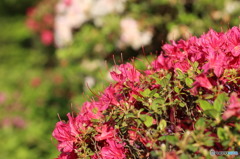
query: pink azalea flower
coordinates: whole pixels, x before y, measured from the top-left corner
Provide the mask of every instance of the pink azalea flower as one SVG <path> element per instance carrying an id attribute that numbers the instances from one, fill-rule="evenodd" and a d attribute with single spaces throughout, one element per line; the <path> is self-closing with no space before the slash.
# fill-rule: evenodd
<path id="1" fill-rule="evenodd" d="M 43 21 L 47 26 L 49 26 L 53 25 L 54 21 L 54 19 L 53 15 L 49 14 L 46 14 L 45 16 L 44 14 Z"/>
<path id="2" fill-rule="evenodd" d="M 101 107 L 99 107 L 99 103 L 94 102 L 90 103 L 91 102 L 85 102 L 82 107 L 81 109 L 81 113 L 84 120 L 90 121 L 92 119 L 100 119 L 102 116 L 101 111 L 100 113 Z"/>
<path id="3" fill-rule="evenodd" d="M 126 157 L 125 153 L 124 144 L 121 144 L 112 139 L 107 139 L 107 144 L 109 145 L 104 146 L 101 150 L 100 154 L 102 158 L 103 159 L 125 159 Z"/>
<path id="4" fill-rule="evenodd" d="M 187 62 L 189 61 L 184 60 L 186 61 L 178 62 L 174 65 L 174 68 L 177 69 L 177 68 L 182 70 L 183 72 L 187 72 L 189 70 L 190 66 L 191 65 Z"/>
<path id="5" fill-rule="evenodd" d="M 106 126 L 108 125 L 104 125 L 95 129 L 100 133 L 101 133 L 100 135 L 96 135 L 95 137 L 96 141 L 99 141 L 108 139 L 113 138 L 116 134 L 116 130 L 112 127 Z"/>
<path id="6" fill-rule="evenodd" d="M 53 35 L 52 31 L 48 30 L 45 30 L 41 32 L 41 40 L 44 45 L 48 45 L 47 46 L 52 44 L 53 42 Z"/>
<path id="7" fill-rule="evenodd" d="M 68 123 L 65 123 L 61 121 L 57 123 L 55 128 L 52 134 L 53 137 L 57 139 L 59 143 L 58 148 L 59 151 L 66 152 L 71 152 L 73 149 L 73 142 L 74 138 L 71 134 L 70 132 L 70 128 Z"/>
<path id="8" fill-rule="evenodd" d="M 237 47 L 236 45 L 232 50 L 232 54 L 233 56 L 238 57 L 240 54 L 240 43 Z"/>
<path id="9" fill-rule="evenodd" d="M 202 87 L 209 89 L 212 89 L 213 86 L 212 85 L 205 74 L 202 74 L 198 76 L 197 75 L 196 80 L 193 85 L 198 84 Z"/>
<path id="10" fill-rule="evenodd" d="M 116 97 L 118 94 L 117 90 L 116 92 L 116 87 L 114 87 L 110 85 L 110 86 L 106 88 L 104 92 L 100 98 L 100 102 L 101 100 L 105 106 L 104 108 L 107 109 L 107 108 L 109 104 L 115 105 L 119 105 L 119 103 L 116 98 Z"/>
<path id="11" fill-rule="evenodd" d="M 64 0 L 64 2 L 66 6 L 70 6 L 72 4 L 72 0 Z"/>
<path id="12" fill-rule="evenodd" d="M 228 44 L 227 51 L 231 52 L 234 57 L 236 57 L 240 55 L 240 36 L 239 38 L 240 33 L 240 29 L 237 27 L 233 27 L 233 28 L 229 30 L 226 34 L 225 39 L 226 37 L 226 41 L 230 42 Z"/>
<path id="13" fill-rule="evenodd" d="M 61 153 L 59 157 L 55 159 L 77 159 L 78 158 L 77 154 L 74 153 L 74 152 L 71 152 L 67 153 Z"/>
<path id="14" fill-rule="evenodd" d="M 57 123 L 55 128 L 52 134 L 53 137 L 57 139 L 59 143 L 58 146 L 58 150 L 62 152 L 72 152 L 74 148 L 74 142 L 77 141 L 78 137 L 79 134 L 87 128 L 84 126 L 83 125 L 82 117 L 80 116 L 78 116 L 75 118 L 70 115 L 70 113 L 67 114 L 67 115 L 69 119 L 69 122 L 67 123 L 60 121 Z"/>
<path id="15" fill-rule="evenodd" d="M 177 43 L 174 41 L 172 41 L 172 44 L 166 44 L 162 47 L 164 51 L 152 64 L 153 68 L 158 69 L 170 69 L 174 67 L 174 69 L 178 68 L 185 72 L 190 68 L 187 61 L 189 60 L 193 62 L 197 61 L 201 69 L 201 66 L 205 73 L 212 69 L 217 77 L 220 77 L 225 69 L 238 68 L 240 63 L 240 57 L 239 59 L 240 51 L 240 30 L 238 27 L 234 27 L 225 33 L 218 33 L 212 30 L 211 30 L 206 34 L 202 35 L 200 38 L 192 37 L 188 41 L 181 40 Z"/>
<path id="16" fill-rule="evenodd" d="M 6 100 L 7 98 L 5 93 L 0 92 L 0 104 L 3 104 Z"/>
<path id="17" fill-rule="evenodd" d="M 32 7 L 28 7 L 30 8 L 27 8 L 27 12 L 26 13 L 28 17 L 29 15 L 29 17 L 34 15 L 35 11 L 36 13 L 36 8 Z"/>
<path id="18" fill-rule="evenodd" d="M 136 131 L 130 130 L 128 132 L 130 140 L 129 141 L 129 142 L 132 146 L 137 139 L 137 135 Z"/>
<path id="19" fill-rule="evenodd" d="M 27 27 L 33 31 L 38 31 L 40 26 L 39 25 L 36 21 L 30 18 L 28 18 L 26 22 Z"/>
<path id="20" fill-rule="evenodd" d="M 114 71 L 110 73 L 112 77 L 115 81 L 123 83 L 124 82 L 127 80 L 134 82 L 139 82 L 140 72 L 135 69 L 134 66 L 129 63 L 125 64 L 121 64 L 118 69 L 121 73 L 119 74 L 115 72 Z"/>
<path id="21" fill-rule="evenodd" d="M 231 94 L 230 99 L 230 104 L 227 108 L 225 112 L 224 112 L 222 117 L 225 121 L 226 120 L 229 118 L 234 116 L 240 119 L 240 100 L 237 96 L 237 92 L 236 94 L 235 92 Z"/>

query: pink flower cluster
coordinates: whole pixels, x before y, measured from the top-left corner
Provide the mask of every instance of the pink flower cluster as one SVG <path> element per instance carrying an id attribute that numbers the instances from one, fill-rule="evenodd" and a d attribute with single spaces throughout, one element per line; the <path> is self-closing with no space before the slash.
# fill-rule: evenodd
<path id="1" fill-rule="evenodd" d="M 240 61 L 239 54 L 240 56 L 240 30 L 238 27 L 234 27 L 225 33 L 220 33 L 213 31 L 215 30 L 210 30 L 208 33 L 203 35 L 199 38 L 193 36 L 188 41 L 181 40 L 176 43 L 175 41 L 172 41 L 172 45 L 170 44 L 165 44 L 163 47 L 164 53 L 159 56 L 157 60 L 152 63 L 156 69 L 176 69 L 178 68 L 185 72 L 191 67 L 191 63 L 195 62 L 199 62 L 199 68 L 204 70 L 204 73 L 206 73 L 210 70 L 213 70 L 215 75 L 219 77 L 222 75 L 225 69 L 239 69 Z"/>
<path id="2" fill-rule="evenodd" d="M 105 121 L 106 116 L 117 108 L 119 108 L 123 112 L 129 110 L 129 106 L 133 106 L 138 107 L 135 95 L 141 96 L 140 92 L 144 91 L 145 87 L 140 87 L 146 83 L 144 79 L 153 74 L 158 74 L 158 71 L 163 69 L 174 72 L 177 68 L 185 72 L 191 69 L 193 63 L 198 62 L 198 68 L 203 72 L 196 76 L 193 84 L 195 91 L 200 87 L 204 89 L 210 90 L 217 84 L 207 75 L 212 72 L 219 81 L 225 69 L 234 69 L 239 70 L 240 60 L 240 28 L 234 27 L 225 33 L 218 33 L 212 30 L 198 38 L 192 36 L 188 41 L 181 40 L 177 43 L 172 41 L 172 45 L 166 43 L 163 47 L 164 52 L 153 62 L 152 61 L 151 69 L 145 71 L 145 74 L 139 72 L 132 64 L 122 64 L 117 68 L 121 73 L 111 72 L 111 76 L 116 82 L 115 84 L 108 87 L 105 90 L 99 97 L 97 101 L 88 102 L 84 103 L 79 114 L 75 117 L 68 113 L 68 122 L 58 121 L 52 135 L 58 142 L 58 150 L 62 153 L 57 159 L 74 159 L 82 155 L 83 151 L 80 147 L 85 144 L 89 144 L 88 147 L 95 153 L 90 158 L 97 159 L 125 159 L 129 153 L 126 143 L 121 136 L 114 120 Z M 240 103 L 238 97 L 240 94 L 238 87 L 232 95 L 230 99 L 230 104 L 222 117 L 226 119 L 232 116 L 239 116 Z M 136 133 L 141 130 L 130 125 L 131 129 L 128 132 L 128 137 L 131 146 L 136 141 L 140 141 L 143 145 L 147 145 L 150 141 L 146 137 L 142 137 Z M 160 87 L 160 86 L 153 83 L 149 87 L 150 89 Z M 96 143 L 95 148 L 91 143 L 93 139 Z M 171 154 L 169 152 L 168 156 L 176 156 Z M 90 139 L 86 137 L 91 135 Z M 174 116 L 171 117 L 175 120 Z"/>
<path id="3" fill-rule="evenodd" d="M 54 40 L 53 32 L 54 20 L 54 14 L 48 11 L 44 11 L 42 10 L 46 8 L 42 8 L 44 7 L 48 8 L 44 5 L 46 5 L 46 1 L 41 2 L 36 8 L 29 8 L 27 11 L 27 18 L 26 23 L 27 27 L 40 36 L 41 40 L 42 43 L 47 46 L 52 45 Z M 48 5 L 52 5 L 50 2 Z"/>
<path id="4" fill-rule="evenodd" d="M 113 127 L 108 123 L 94 125 L 94 119 L 100 121 L 103 116 L 103 112 L 108 109 L 111 109 L 110 106 L 118 106 L 122 107 L 121 104 L 126 100 L 123 94 L 119 94 L 119 91 L 124 88 L 123 82 L 127 81 L 129 86 L 133 88 L 133 83 L 139 82 L 139 78 L 140 74 L 131 64 L 122 64 L 118 69 L 122 72 L 118 75 L 116 72 L 112 72 L 112 76 L 118 83 L 113 86 L 109 86 L 99 98 L 99 101 L 88 102 L 84 103 L 79 114 L 75 117 L 73 117 L 69 114 L 67 115 L 69 120 L 67 123 L 60 121 L 57 123 L 52 135 L 58 140 L 58 150 L 63 153 L 59 157 L 59 159 L 62 159 L 69 155 L 69 158 L 75 158 L 73 154 L 77 152 L 77 145 L 83 142 L 81 135 L 85 135 L 89 127 L 94 127 L 98 133 L 95 135 L 94 139 L 99 142 L 103 143 L 103 145 L 98 153 L 92 156 L 92 158 L 115 159 L 124 159 L 126 151 L 127 151 L 124 147 L 124 143 L 118 136 L 118 130 Z"/>

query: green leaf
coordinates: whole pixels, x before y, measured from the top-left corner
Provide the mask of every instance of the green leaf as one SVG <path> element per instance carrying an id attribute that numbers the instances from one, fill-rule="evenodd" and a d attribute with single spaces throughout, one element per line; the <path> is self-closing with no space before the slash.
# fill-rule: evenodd
<path id="1" fill-rule="evenodd" d="M 135 115 L 131 113 L 127 113 L 126 116 L 128 118 L 135 117 Z"/>
<path id="2" fill-rule="evenodd" d="M 150 107 L 150 108 L 156 112 L 158 111 L 159 106 L 157 102 L 155 101 L 153 101 L 153 102 Z"/>
<path id="3" fill-rule="evenodd" d="M 185 82 L 188 87 L 192 87 L 193 81 L 193 80 L 189 78 L 185 78 Z"/>
<path id="4" fill-rule="evenodd" d="M 214 109 L 215 109 L 219 112 L 221 112 L 225 102 L 227 99 L 227 95 L 224 93 L 220 94 L 219 94 L 217 98 L 215 100 L 213 105 Z"/>
<path id="5" fill-rule="evenodd" d="M 150 116 L 145 114 L 141 114 L 140 117 L 140 118 L 144 123 L 147 127 L 148 127 L 152 126 L 153 122 L 153 118 Z"/>
<path id="6" fill-rule="evenodd" d="M 197 122 L 195 124 L 195 128 L 198 129 L 204 128 L 206 124 L 205 125 L 205 121 L 204 118 L 199 118 Z"/>
<path id="7" fill-rule="evenodd" d="M 141 112 L 145 110 L 142 108 L 138 111 L 138 116 L 136 116 L 142 118 L 140 117 L 144 115 L 141 115 Z"/>
<path id="8" fill-rule="evenodd" d="M 190 151 L 195 152 L 198 150 L 198 147 L 192 145 L 188 145 L 187 147 Z"/>
<path id="9" fill-rule="evenodd" d="M 157 84 L 159 84 L 163 87 L 169 86 L 168 85 L 171 78 L 171 74 L 167 74 L 166 76 L 159 80 L 155 79 L 157 80 Z"/>
<path id="10" fill-rule="evenodd" d="M 93 113 L 96 114 L 98 113 L 98 108 L 96 107 L 95 106 L 92 110 Z"/>
<path id="11" fill-rule="evenodd" d="M 125 127 L 129 125 L 125 122 L 125 121 L 122 123 L 122 127 Z"/>
<path id="12" fill-rule="evenodd" d="M 146 118 L 144 122 L 144 124 L 148 127 L 152 126 L 153 122 L 153 118 L 150 116 L 146 116 Z"/>
<path id="13" fill-rule="evenodd" d="M 149 97 L 150 93 L 151 93 L 150 89 L 146 88 L 148 89 L 146 89 L 142 92 L 139 93 L 144 97 Z"/>
<path id="14" fill-rule="evenodd" d="M 151 97 L 153 97 L 156 93 L 157 95 L 156 91 L 157 93 L 157 89 L 155 89 L 151 91 L 149 95 Z"/>
<path id="15" fill-rule="evenodd" d="M 154 96 L 155 97 L 157 98 L 161 96 L 157 93 L 155 93 Z"/>
<path id="16" fill-rule="evenodd" d="M 222 141 L 222 145 L 226 147 L 229 146 L 230 141 L 228 140 L 227 140 L 223 142 Z"/>
<path id="17" fill-rule="evenodd" d="M 181 70 L 178 68 L 177 67 L 176 71 L 178 75 L 178 77 L 176 78 L 180 79 L 184 79 L 185 78 L 185 74 L 183 74 Z"/>
<path id="18" fill-rule="evenodd" d="M 236 122 L 235 126 L 238 131 L 240 131 L 240 124 L 237 124 Z"/>
<path id="19" fill-rule="evenodd" d="M 174 87 L 174 90 L 176 93 L 180 93 L 180 89 L 178 87 Z"/>
<path id="20" fill-rule="evenodd" d="M 209 109 L 203 112 L 205 113 L 205 114 L 215 119 L 219 116 L 219 112 L 218 112 L 214 109 Z"/>
<path id="21" fill-rule="evenodd" d="M 205 111 L 206 110 L 213 109 L 213 107 L 210 103 L 205 100 L 203 100 L 200 99 L 196 101 L 200 104 L 200 107 Z"/>
<path id="22" fill-rule="evenodd" d="M 150 116 L 145 114 L 142 114 L 141 113 L 140 118 L 144 123 L 147 127 L 148 127 L 152 126 L 153 122 L 153 117 Z"/>
<path id="23" fill-rule="evenodd" d="M 158 126 L 160 130 L 164 130 L 166 128 L 167 124 L 166 120 L 162 119 L 159 124 L 159 126 Z"/>
<path id="24" fill-rule="evenodd" d="M 217 129 L 217 134 L 220 140 L 227 140 L 228 138 L 226 131 L 222 128 L 221 127 Z"/>
<path id="25" fill-rule="evenodd" d="M 172 144 L 176 144 L 178 142 L 178 138 L 175 136 L 169 135 L 165 135 L 167 136 L 162 136 L 159 138 L 157 139 L 161 141 L 166 141 Z"/>
<path id="26" fill-rule="evenodd" d="M 183 153 L 182 155 L 181 153 L 180 159 L 189 159 L 189 156 Z"/>
<path id="27" fill-rule="evenodd" d="M 182 102 L 178 104 L 180 105 L 179 106 L 183 107 L 187 105 L 186 104 Z"/>
<path id="28" fill-rule="evenodd" d="M 209 146 L 213 146 L 213 142 L 214 144 L 213 140 L 208 138 L 208 139 L 205 140 L 204 145 Z"/>
<path id="29" fill-rule="evenodd" d="M 196 70 L 198 67 L 199 64 L 196 60 L 193 65 L 194 70 Z"/>

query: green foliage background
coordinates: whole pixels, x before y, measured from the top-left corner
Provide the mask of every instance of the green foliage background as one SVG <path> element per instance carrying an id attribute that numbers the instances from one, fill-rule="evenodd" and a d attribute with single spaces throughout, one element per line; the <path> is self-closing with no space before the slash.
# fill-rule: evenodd
<path id="1" fill-rule="evenodd" d="M 2 0 L 0 3 L 0 76 L 0 96 L 4 99 L 0 104 L 0 140 L 0 158 L 7 159 L 28 159 L 51 158 L 56 157 L 58 153 L 53 140 L 51 140 L 51 134 L 58 119 L 58 115 L 65 120 L 65 114 L 80 107 L 83 102 L 90 99 L 92 92 L 97 92 L 106 87 L 109 82 L 107 75 L 107 68 L 104 64 L 104 60 L 108 61 L 109 69 L 113 63 L 112 56 L 114 53 L 117 61 L 117 64 L 122 51 L 125 61 L 133 56 L 138 56 L 143 50 L 134 50 L 128 47 L 124 50 L 117 50 L 115 44 L 110 40 L 105 38 L 110 33 L 116 31 L 119 17 L 109 15 L 106 19 L 110 23 L 100 30 L 91 23 L 84 25 L 82 29 L 75 34 L 73 43 L 64 49 L 57 49 L 53 47 L 45 47 L 40 43 L 39 38 L 28 30 L 25 25 L 25 12 L 28 7 L 36 4 L 37 0 L 24 0 L 20 2 L 16 0 Z M 240 9 L 236 10 L 230 14 L 223 10 L 227 2 L 239 2 L 231 0 L 220 0 L 216 1 L 206 0 L 153 0 L 149 1 L 133 0 L 129 0 L 127 6 L 127 14 L 135 18 L 142 20 L 147 25 L 153 25 L 155 29 L 155 34 L 151 45 L 145 47 L 146 54 L 160 50 L 162 41 L 167 41 L 167 35 L 174 27 L 179 28 L 183 26 L 187 26 L 193 35 L 199 35 L 211 28 L 219 31 L 235 25 L 239 25 L 239 21 Z M 85 86 L 84 79 L 88 76 L 94 77 L 96 83 L 91 91 Z M 93 47 L 100 43 L 103 47 L 101 54 L 94 52 Z M 219 12 L 223 14 L 218 17 L 212 18 Z M 225 15 L 227 20 L 222 19 Z M 87 37 L 89 42 L 85 43 Z M 179 38 L 183 38 L 182 34 Z"/>

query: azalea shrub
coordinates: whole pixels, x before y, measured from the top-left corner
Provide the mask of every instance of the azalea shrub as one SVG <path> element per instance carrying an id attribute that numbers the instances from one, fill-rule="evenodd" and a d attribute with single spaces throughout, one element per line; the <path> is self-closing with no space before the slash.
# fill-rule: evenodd
<path id="1" fill-rule="evenodd" d="M 167 44 L 163 45 L 161 54 L 154 60 L 145 64 L 145 67 L 140 68 L 136 68 L 135 64 L 141 62 L 141 59 L 117 66 L 115 71 L 111 71 L 111 76 L 115 82 L 111 84 L 101 93 L 95 93 L 95 97 L 89 101 L 84 103 L 77 113 L 67 113 L 68 121 L 61 120 L 57 123 L 52 135 L 57 141 L 57 147 L 60 152 L 59 159 L 64 159 L 87 158 L 98 159 L 153 158 L 189 158 L 210 157 L 210 150 L 221 151 L 239 151 L 240 143 L 240 66 L 240 28 L 234 27 L 225 32 L 215 32 L 213 29 L 199 37 L 192 36 L 187 40 L 171 41 L 171 44 Z"/>
<path id="2" fill-rule="evenodd" d="M 44 1 L 40 1 L 35 7 L 31 7 L 27 9 L 27 17 L 26 24 L 29 29 L 33 32 L 40 37 L 42 43 L 47 46 L 52 45 L 53 45 L 54 41 L 54 7 L 53 7 L 57 2 L 57 0 L 52 0 L 50 1 L 46 0 L 42 0 Z"/>

